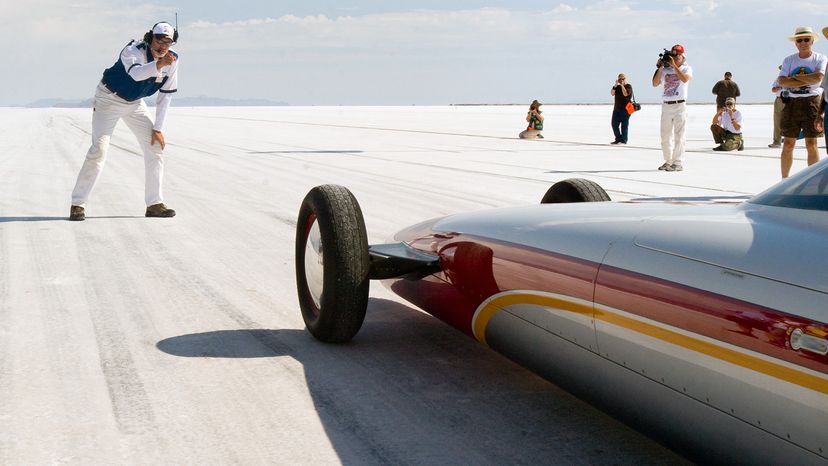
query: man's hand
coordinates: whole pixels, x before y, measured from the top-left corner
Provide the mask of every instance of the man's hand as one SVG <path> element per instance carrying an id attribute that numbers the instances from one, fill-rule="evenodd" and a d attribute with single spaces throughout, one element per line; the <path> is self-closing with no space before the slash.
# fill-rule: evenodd
<path id="1" fill-rule="evenodd" d="M 153 129 L 151 133 L 151 145 L 154 145 L 156 141 L 160 144 L 162 150 L 166 149 L 165 148 L 165 139 L 162 132 Z"/>
<path id="2" fill-rule="evenodd" d="M 824 130 L 824 115 L 818 115 L 814 123 L 814 127 L 817 132 L 823 132 Z"/>
<path id="3" fill-rule="evenodd" d="M 156 60 L 156 66 L 158 70 L 161 70 L 164 66 L 168 66 L 172 64 L 177 58 L 172 54 L 168 52 L 168 53 L 161 57 Z"/>

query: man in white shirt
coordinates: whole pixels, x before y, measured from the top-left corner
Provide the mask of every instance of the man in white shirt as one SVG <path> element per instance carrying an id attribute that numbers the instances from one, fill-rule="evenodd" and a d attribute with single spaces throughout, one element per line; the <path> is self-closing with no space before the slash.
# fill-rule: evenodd
<path id="1" fill-rule="evenodd" d="M 711 130 L 714 141 L 720 145 L 712 149 L 715 151 L 721 151 L 744 150 L 744 145 L 742 135 L 742 115 L 736 108 L 735 98 L 729 96 L 725 101 L 724 106 L 718 110 L 712 121 Z"/>
<path id="2" fill-rule="evenodd" d="M 780 161 L 782 178 L 788 178 L 793 162 L 793 151 L 800 132 L 804 133 L 809 166 L 819 161 L 817 139 L 823 135 L 815 123 L 818 118 L 822 104 L 822 89 L 820 85 L 825 75 L 828 56 L 810 50 L 818 37 L 810 27 L 798 27 L 789 39 L 794 42 L 798 52 L 785 58 L 777 80 L 782 87 L 782 97 L 788 100 L 783 110 L 781 122 L 782 134 L 784 138 Z"/>
<path id="3" fill-rule="evenodd" d="M 688 91 L 688 84 L 693 75 L 692 68 L 686 64 L 685 49 L 681 44 L 674 45 L 669 54 L 664 54 L 664 59 L 657 60 L 657 68 L 652 79 L 653 88 L 663 84 L 663 99 L 661 119 L 661 143 L 664 162 L 658 169 L 665 171 L 683 171 L 682 158 L 685 150 L 687 113 L 686 102 Z"/>
<path id="4" fill-rule="evenodd" d="M 123 48 L 118 59 L 113 66 L 105 70 L 96 90 L 93 107 L 92 142 L 80 171 L 73 191 L 69 220 L 84 221 L 86 203 L 103 169 L 112 133 L 118 121 L 122 119 L 137 138 L 144 156 L 146 217 L 174 217 L 175 211 L 164 206 L 162 192 L 164 139 L 163 128 L 172 93 L 177 91 L 178 54 L 169 48 L 178 40 L 178 32 L 168 22 L 158 22 L 146 33 L 142 41 L 132 41 Z M 147 107 L 142 99 L 152 95 L 158 92 L 155 123 L 151 120 Z"/>

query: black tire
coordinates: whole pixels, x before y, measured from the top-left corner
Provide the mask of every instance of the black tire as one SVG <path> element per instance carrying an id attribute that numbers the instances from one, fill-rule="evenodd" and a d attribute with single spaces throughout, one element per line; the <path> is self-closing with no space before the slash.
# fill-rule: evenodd
<path id="1" fill-rule="evenodd" d="M 595 202 L 604 202 L 612 200 L 602 187 L 595 182 L 585 179 L 574 178 L 561 181 L 556 183 L 549 188 L 541 200 L 541 204 L 556 203 Z"/>
<path id="2" fill-rule="evenodd" d="M 352 339 L 360 329 L 364 319 L 368 301 L 369 283 L 369 260 L 367 236 L 363 216 L 357 200 L 347 188 L 336 185 L 322 185 L 314 188 L 307 194 L 300 208 L 296 227 L 295 260 L 297 291 L 302 315 L 308 331 L 320 341 L 331 343 L 343 343 Z M 313 288 L 309 286 L 306 256 L 310 236 L 313 229 L 321 254 L 321 290 L 319 286 L 319 269 L 309 271 L 317 277 L 310 276 Z M 318 226 L 318 236 L 314 225 Z"/>

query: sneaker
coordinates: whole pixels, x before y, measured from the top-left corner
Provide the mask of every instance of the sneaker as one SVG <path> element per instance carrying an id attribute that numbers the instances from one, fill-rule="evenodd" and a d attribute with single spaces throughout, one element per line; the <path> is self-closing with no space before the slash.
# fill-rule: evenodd
<path id="1" fill-rule="evenodd" d="M 74 221 L 85 221 L 85 211 L 84 207 L 72 205 L 70 209 L 70 213 L 69 220 Z"/>
<path id="2" fill-rule="evenodd" d="M 772 143 L 767 146 L 770 148 L 781 148 L 781 143 Z"/>
<path id="3" fill-rule="evenodd" d="M 159 203 L 154 205 L 148 206 L 146 210 L 145 217 L 159 217 L 166 218 L 173 217 L 177 214 L 173 209 L 167 208 L 163 203 Z"/>
<path id="4" fill-rule="evenodd" d="M 622 145 L 626 145 L 627 143 L 624 141 L 619 141 L 618 144 Z"/>
<path id="5" fill-rule="evenodd" d="M 544 139 L 544 136 L 542 134 L 538 134 L 537 137 L 539 139 Z"/>
<path id="6" fill-rule="evenodd" d="M 740 141 L 740 144 L 738 148 L 738 151 L 743 151 L 744 149 L 744 141 L 742 141 L 744 140 Z"/>
<path id="7" fill-rule="evenodd" d="M 670 171 L 670 167 L 673 165 L 669 162 L 665 162 L 664 164 L 659 167 L 658 166 L 658 170 L 665 171 Z"/>
<path id="8" fill-rule="evenodd" d="M 683 167 L 681 163 L 682 162 L 674 162 L 667 171 L 683 171 Z"/>
<path id="9" fill-rule="evenodd" d="M 614 141 L 609 144 L 613 145 L 616 145 L 622 143 L 619 141 Z"/>
<path id="10" fill-rule="evenodd" d="M 725 150 L 722 146 L 718 146 L 711 149 L 714 151 L 725 151 Z"/>

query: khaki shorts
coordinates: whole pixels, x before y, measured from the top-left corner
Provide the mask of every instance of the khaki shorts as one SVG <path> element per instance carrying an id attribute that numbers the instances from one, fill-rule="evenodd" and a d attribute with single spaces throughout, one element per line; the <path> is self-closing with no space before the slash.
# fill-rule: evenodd
<path id="1" fill-rule="evenodd" d="M 797 138 L 802 130 L 806 138 L 812 138 L 821 137 L 824 133 L 815 131 L 814 124 L 819 114 L 822 96 L 792 98 L 786 103 L 782 112 L 781 121 L 781 129 L 782 135 L 786 138 Z"/>

